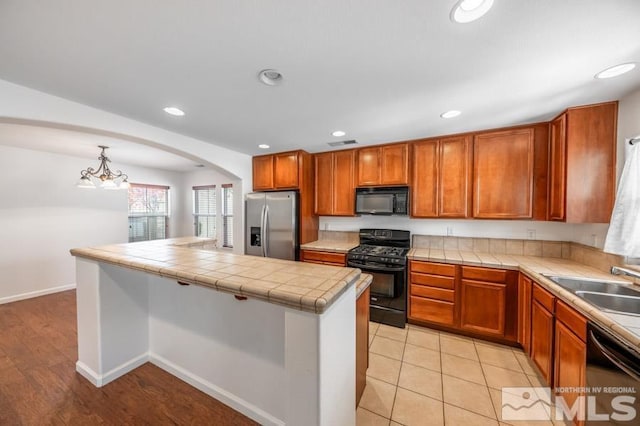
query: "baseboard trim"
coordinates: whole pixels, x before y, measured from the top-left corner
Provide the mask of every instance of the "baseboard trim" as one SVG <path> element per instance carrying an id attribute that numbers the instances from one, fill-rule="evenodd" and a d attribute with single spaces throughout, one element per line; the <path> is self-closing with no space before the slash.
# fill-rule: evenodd
<path id="1" fill-rule="evenodd" d="M 149 353 L 144 353 L 116 367 L 103 375 L 97 373 L 81 361 L 76 361 L 76 371 L 92 383 L 95 387 L 101 387 L 137 368 L 149 361 Z"/>
<path id="2" fill-rule="evenodd" d="M 0 305 L 17 301 L 24 300 L 37 297 L 60 292 L 69 290 L 77 288 L 74 282 L 73 284 L 49 288 L 43 290 L 39 290 L 6 297 L 0 298 Z"/>
<path id="3" fill-rule="evenodd" d="M 282 420 L 278 419 L 261 409 L 255 406 L 231 393 L 217 386 L 181 367 L 158 355 L 150 352 L 148 355 L 149 362 L 175 376 L 194 387 L 239 412 L 249 417 L 262 425 L 277 426 L 284 426 L 285 424 Z"/>

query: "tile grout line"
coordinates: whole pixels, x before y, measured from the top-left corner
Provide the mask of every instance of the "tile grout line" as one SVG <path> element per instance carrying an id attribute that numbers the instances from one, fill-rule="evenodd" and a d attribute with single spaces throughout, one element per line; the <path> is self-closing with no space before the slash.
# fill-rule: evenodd
<path id="1" fill-rule="evenodd" d="M 405 335 L 404 344 L 403 346 L 401 360 L 400 369 L 398 373 L 398 377 L 397 382 L 395 386 L 395 390 L 392 404 L 392 408 L 389 419 L 389 425 L 391 424 L 395 407 L 396 397 L 397 399 L 397 393 L 399 385 L 399 382 L 403 367 L 404 361 L 404 354 L 406 347 L 408 336 L 409 330 L 407 325 L 407 331 Z"/>

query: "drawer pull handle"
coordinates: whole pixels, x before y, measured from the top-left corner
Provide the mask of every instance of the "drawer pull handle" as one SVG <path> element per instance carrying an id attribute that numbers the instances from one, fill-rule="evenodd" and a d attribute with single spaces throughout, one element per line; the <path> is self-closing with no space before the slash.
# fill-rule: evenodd
<path id="1" fill-rule="evenodd" d="M 179 281 L 177 281 L 178 284 L 182 286 L 189 286 L 190 284 L 185 282 Z"/>
<path id="2" fill-rule="evenodd" d="M 241 301 L 247 300 L 247 297 L 246 296 L 234 295 L 235 299 Z"/>

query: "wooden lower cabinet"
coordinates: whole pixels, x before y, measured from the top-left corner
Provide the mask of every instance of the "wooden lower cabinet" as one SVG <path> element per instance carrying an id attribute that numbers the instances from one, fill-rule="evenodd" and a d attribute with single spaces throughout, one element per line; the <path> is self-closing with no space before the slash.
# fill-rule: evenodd
<path id="1" fill-rule="evenodd" d="M 505 331 L 506 291 L 506 284 L 475 281 L 462 279 L 461 284 L 461 328 L 483 333 L 493 334 L 504 337 Z"/>
<path id="2" fill-rule="evenodd" d="M 519 278 L 518 301 L 518 343 L 522 346 L 525 353 L 529 355 L 531 346 L 531 315 L 532 293 L 532 280 L 524 274 L 520 274 Z"/>
<path id="3" fill-rule="evenodd" d="M 586 319 L 564 303 L 558 300 L 556 314 L 554 356 L 554 379 L 553 384 L 555 388 L 584 388 L 586 381 Z M 563 397 L 568 407 L 572 407 L 581 394 L 576 392 L 555 393 Z M 579 420 L 575 424 L 583 424 Z M 583 413 L 585 407 L 580 407 Z"/>
<path id="4" fill-rule="evenodd" d="M 346 254 L 342 253 L 328 252 L 312 250 L 300 250 L 300 261 L 304 262 L 321 264 L 325 264 L 335 266 L 346 266 Z"/>
<path id="5" fill-rule="evenodd" d="M 554 327 L 554 311 L 549 309 L 549 300 L 555 302 L 555 297 L 534 283 L 533 288 L 533 301 L 531 307 L 531 358 L 540 371 L 548 384 L 552 384 L 553 374 Z"/>
<path id="6" fill-rule="evenodd" d="M 368 287 L 358 298 L 356 302 L 356 405 L 357 407 L 364 391 L 366 383 L 366 373 L 369 362 L 369 353 L 368 349 L 369 337 L 369 320 L 370 311 L 369 307 L 370 295 L 370 290 Z"/>
<path id="7" fill-rule="evenodd" d="M 409 265 L 409 307 L 408 318 L 415 320 L 450 326 L 457 326 L 456 309 L 456 266 L 452 265 L 410 260 Z"/>
<path id="8" fill-rule="evenodd" d="M 517 272 L 499 269 L 462 266 L 462 277 L 460 287 L 460 328 L 466 330 L 484 335 L 497 337 L 513 341 L 517 340 Z"/>
<path id="9" fill-rule="evenodd" d="M 459 331 L 482 337 L 494 338 L 507 342 L 517 342 L 518 303 L 517 272 L 499 269 L 461 266 L 411 260 L 409 266 L 409 308 L 408 319 L 419 323 L 441 326 L 453 331 Z"/>

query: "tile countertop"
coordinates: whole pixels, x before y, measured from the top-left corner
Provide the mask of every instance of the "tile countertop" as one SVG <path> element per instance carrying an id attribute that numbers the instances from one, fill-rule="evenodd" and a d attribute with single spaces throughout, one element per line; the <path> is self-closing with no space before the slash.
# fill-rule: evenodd
<path id="1" fill-rule="evenodd" d="M 359 244 L 359 242 L 354 242 L 331 240 L 318 240 L 310 243 L 303 244 L 299 247 L 303 250 L 315 250 L 327 252 L 346 253 L 353 248 L 357 247 Z"/>
<path id="2" fill-rule="evenodd" d="M 70 253 L 74 256 L 116 265 L 127 268 L 141 271 L 192 284 L 204 286 L 228 293 L 250 297 L 301 310 L 320 314 L 343 294 L 347 288 L 357 282 L 361 274 L 360 269 L 348 268 L 234 254 L 219 250 L 207 250 L 188 247 L 203 240 L 193 237 L 111 245 L 97 247 L 72 249 Z M 365 285 L 366 280 L 359 285 Z"/>
<path id="3" fill-rule="evenodd" d="M 523 272 L 543 287 L 573 307 L 585 316 L 611 332 L 630 345 L 640 349 L 640 316 L 617 314 L 603 311 L 555 283 L 541 274 L 549 274 L 561 276 L 583 277 L 617 282 L 633 286 L 633 283 L 618 276 L 614 276 L 577 262 L 568 259 L 494 254 L 436 249 L 412 248 L 407 255 L 409 259 L 434 262 L 517 270 Z"/>

